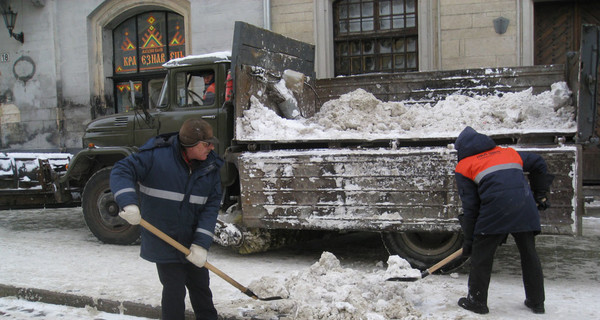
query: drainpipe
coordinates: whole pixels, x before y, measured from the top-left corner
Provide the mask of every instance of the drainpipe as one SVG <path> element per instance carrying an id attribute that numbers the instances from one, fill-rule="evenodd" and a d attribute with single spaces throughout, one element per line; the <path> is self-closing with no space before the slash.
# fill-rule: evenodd
<path id="1" fill-rule="evenodd" d="M 263 0 L 263 25 L 265 29 L 270 30 L 271 30 L 271 1 L 269 0 Z"/>
<path id="2" fill-rule="evenodd" d="M 58 140 L 58 147 L 62 153 L 66 148 L 65 116 L 64 109 L 65 108 L 64 101 L 64 97 L 62 85 L 63 85 L 62 79 L 63 77 L 61 65 L 62 59 L 62 54 L 59 39 L 58 23 L 57 22 L 58 13 L 57 2 L 55 2 L 48 7 L 49 15 L 49 21 L 50 27 L 53 33 L 52 37 L 54 50 L 56 81 L 56 122 L 59 135 Z M 42 3 L 39 0 L 38 3 Z"/>

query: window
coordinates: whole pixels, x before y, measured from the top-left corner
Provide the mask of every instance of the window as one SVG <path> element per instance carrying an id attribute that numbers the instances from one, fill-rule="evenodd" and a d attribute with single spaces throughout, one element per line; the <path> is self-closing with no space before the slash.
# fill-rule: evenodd
<path id="1" fill-rule="evenodd" d="M 116 83 L 116 103 L 119 107 L 117 112 L 119 113 L 133 111 L 136 107 L 140 107 L 143 100 L 142 97 L 142 81 L 133 81 L 129 81 Z"/>
<path id="2" fill-rule="evenodd" d="M 135 107 L 155 108 L 165 75 L 162 65 L 171 59 L 185 56 L 185 39 L 183 17 L 175 13 L 163 11 L 151 11 L 134 16 L 124 21 L 113 30 L 113 42 L 114 54 L 113 79 L 115 87 L 115 112 L 119 113 L 131 111 Z"/>
<path id="3" fill-rule="evenodd" d="M 215 91 L 214 72 L 210 69 L 205 71 L 181 72 L 176 74 L 176 83 L 177 103 L 178 107 L 203 106 L 209 106 L 214 104 L 215 100 Z"/>
<path id="4" fill-rule="evenodd" d="M 417 0 L 344 0 L 334 2 L 333 6 L 334 18 L 334 39 L 335 75 L 347 75 L 377 72 L 402 72 L 418 70 L 417 21 Z"/>

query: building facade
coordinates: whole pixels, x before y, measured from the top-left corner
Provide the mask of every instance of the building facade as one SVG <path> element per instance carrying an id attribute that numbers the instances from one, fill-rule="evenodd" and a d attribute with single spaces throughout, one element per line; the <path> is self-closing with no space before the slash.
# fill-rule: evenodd
<path id="1" fill-rule="evenodd" d="M 88 122 L 100 116 L 131 111 L 136 103 L 152 108 L 164 74 L 160 66 L 171 58 L 187 55 L 231 50 L 234 21 L 240 20 L 316 45 L 316 75 L 321 78 L 373 72 L 409 72 L 484 67 L 526 66 L 535 64 L 564 63 L 564 53 L 578 48 L 578 34 L 581 23 L 600 23 L 600 5 L 592 1 L 473 0 L 157 0 L 0 0 L 0 10 L 17 13 L 13 34 L 23 33 L 23 43 L 0 26 L 0 151 L 42 150 L 67 152 L 81 147 L 81 138 Z"/>

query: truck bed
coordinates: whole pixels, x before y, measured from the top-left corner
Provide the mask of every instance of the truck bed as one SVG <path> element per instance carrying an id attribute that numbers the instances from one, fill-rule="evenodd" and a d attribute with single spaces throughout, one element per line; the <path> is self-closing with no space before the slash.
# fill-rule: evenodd
<path id="1" fill-rule="evenodd" d="M 445 147 L 431 147 L 409 148 L 352 149 L 282 150 L 263 152 L 248 152 L 241 155 L 238 163 L 240 175 L 242 212 L 245 226 L 279 229 L 305 229 L 379 231 L 459 231 L 457 216 L 461 210 L 459 197 L 455 186 L 454 169 L 457 161 L 455 151 Z M 581 204 L 576 201 L 579 182 L 576 173 L 579 163 L 577 147 L 573 146 L 557 147 L 535 147 L 515 148 L 520 151 L 532 151 L 541 154 L 547 161 L 550 172 L 556 175 L 550 197 L 552 207 L 541 213 L 543 233 L 576 235 L 581 229 L 576 217 L 580 217 Z"/>

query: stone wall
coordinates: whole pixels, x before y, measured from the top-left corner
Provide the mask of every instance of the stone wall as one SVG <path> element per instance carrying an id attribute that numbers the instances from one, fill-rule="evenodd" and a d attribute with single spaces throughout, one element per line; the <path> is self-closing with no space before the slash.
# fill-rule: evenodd
<path id="1" fill-rule="evenodd" d="M 480 67 L 492 67 L 515 66 L 519 65 L 518 55 L 519 51 L 519 25 L 517 11 L 517 0 L 439 0 L 440 19 L 439 17 L 441 69 L 445 70 Z M 504 34 L 498 34 L 494 29 L 494 19 L 503 17 L 509 20 L 508 28 Z"/>
<path id="2" fill-rule="evenodd" d="M 83 1 L 67 0 L 0 0 L 0 6 L 3 10 L 10 5 L 12 10 L 18 14 L 14 33 L 24 32 L 24 44 L 10 37 L 2 20 L 0 34 L 0 151 L 23 151 L 34 150 L 63 151 L 81 148 L 81 141 L 86 125 L 94 118 L 111 112 L 112 86 L 112 53 L 111 28 L 125 19 L 127 15 L 149 10 L 173 10 L 187 17 L 187 54 L 199 54 L 217 51 L 230 51 L 233 37 L 234 22 L 239 19 L 262 27 L 263 21 L 263 0 L 192 0 L 145 0 L 87 0 Z M 95 18 L 102 9 L 108 13 L 104 20 Z M 118 11 L 112 11 L 106 7 L 119 7 Z"/>
<path id="3" fill-rule="evenodd" d="M 291 38 L 312 44 L 315 44 L 314 37 L 314 5 L 312 0 L 300 0 L 296 1 L 278 0 L 271 0 L 271 31 L 285 35 Z"/>
<path id="4" fill-rule="evenodd" d="M 234 21 L 241 20 L 262 27 L 270 20 L 270 29 L 289 37 L 316 45 L 317 74 L 323 77 L 333 76 L 333 37 L 331 0 L 192 0 L 147 0 L 142 2 L 135 0 L 89 0 L 83 1 L 43 0 L 0 0 L 0 6 L 5 7 L 9 4 L 18 15 L 15 32 L 24 32 L 25 40 L 23 44 L 9 37 L 4 26 L 0 27 L 0 143 L 0 150 L 59 149 L 79 148 L 85 127 L 93 118 L 111 112 L 112 86 L 112 56 L 111 29 L 130 15 L 151 9 L 173 10 L 186 17 L 187 47 L 188 55 L 231 50 Z M 532 64 L 533 0 L 419 0 L 420 67 L 424 70 L 447 70 L 480 67 L 522 66 Z M 494 18 L 508 18 L 509 24 L 505 33 L 499 35 L 494 29 Z"/>

